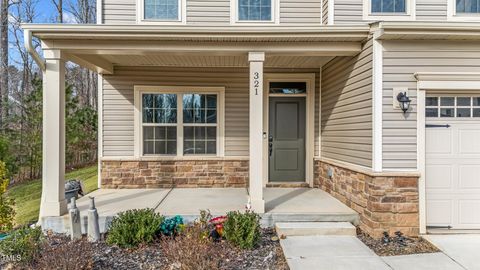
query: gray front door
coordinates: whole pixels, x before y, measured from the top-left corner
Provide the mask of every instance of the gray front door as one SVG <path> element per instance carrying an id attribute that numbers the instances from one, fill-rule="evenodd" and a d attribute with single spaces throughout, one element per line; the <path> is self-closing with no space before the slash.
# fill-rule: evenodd
<path id="1" fill-rule="evenodd" d="M 306 110 L 305 97 L 270 97 L 269 102 L 269 180 L 276 182 L 287 181 L 285 182 L 305 181 L 305 158 Z"/>

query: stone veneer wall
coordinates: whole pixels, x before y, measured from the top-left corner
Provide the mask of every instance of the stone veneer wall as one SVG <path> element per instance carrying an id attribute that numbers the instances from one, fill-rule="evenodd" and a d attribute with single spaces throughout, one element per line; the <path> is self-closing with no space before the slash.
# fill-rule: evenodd
<path id="1" fill-rule="evenodd" d="M 364 172 L 360 170 L 349 169 L 348 166 L 322 160 L 315 160 L 315 171 L 314 186 L 323 189 L 360 214 L 360 228 L 373 237 L 381 237 L 383 232 L 388 231 L 391 235 L 398 230 L 409 236 L 417 236 L 419 233 L 419 207 L 418 184 L 418 175 L 404 173 L 394 174 L 379 174 Z M 328 171 L 330 167 L 333 173 L 333 177 L 328 177 Z"/>
<path id="2" fill-rule="evenodd" d="M 248 160 L 169 160 L 147 161 L 113 161 L 103 160 L 101 163 L 101 184 L 102 188 L 162 188 L 179 187 L 184 188 L 207 187 L 246 187 L 248 184 Z"/>

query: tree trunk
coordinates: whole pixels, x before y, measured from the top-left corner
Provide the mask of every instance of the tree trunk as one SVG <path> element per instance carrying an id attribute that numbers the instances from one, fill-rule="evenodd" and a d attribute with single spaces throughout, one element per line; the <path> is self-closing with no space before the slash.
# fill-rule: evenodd
<path id="1" fill-rule="evenodd" d="M 1 0 L 0 15 L 0 129 L 4 132 L 6 125 L 6 121 L 8 114 L 8 87 L 9 83 L 8 78 L 8 42 L 8 0 Z"/>

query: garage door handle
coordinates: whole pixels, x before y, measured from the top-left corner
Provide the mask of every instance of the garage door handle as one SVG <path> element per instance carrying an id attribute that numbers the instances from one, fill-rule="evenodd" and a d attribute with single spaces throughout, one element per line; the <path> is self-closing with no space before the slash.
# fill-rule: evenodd
<path id="1" fill-rule="evenodd" d="M 443 125 L 427 124 L 424 126 L 427 128 L 439 128 L 443 127 L 445 128 L 449 128 L 450 126 L 449 124 Z"/>

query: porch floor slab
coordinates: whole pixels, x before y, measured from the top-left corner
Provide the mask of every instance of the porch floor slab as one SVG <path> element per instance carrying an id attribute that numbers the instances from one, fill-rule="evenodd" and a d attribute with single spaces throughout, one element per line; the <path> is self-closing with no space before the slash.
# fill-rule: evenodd
<path id="1" fill-rule="evenodd" d="M 153 209 L 157 208 L 158 204 L 168 195 L 169 189 L 99 189 L 77 200 L 77 206 L 82 216 L 87 214 L 90 202 L 89 197 L 95 197 L 95 203 L 99 216 L 114 216 L 120 212 L 132 209 L 152 208 Z"/>
<path id="2" fill-rule="evenodd" d="M 248 199 L 248 194 L 246 188 L 183 188 L 179 189 L 173 189 L 155 211 L 167 216 L 176 215 L 189 216 L 198 215 L 200 210 L 210 210 L 213 215 L 223 215 L 230 211 L 245 209 L 245 206 Z"/>
<path id="3" fill-rule="evenodd" d="M 77 205 L 81 213 L 84 230 L 86 230 L 86 217 L 89 206 L 89 196 L 94 197 L 101 225 L 101 231 L 105 231 L 113 217 L 121 212 L 132 209 L 151 208 L 167 217 L 177 215 L 183 216 L 186 222 L 191 222 L 199 216 L 200 210 L 209 210 L 214 215 L 223 215 L 230 211 L 243 211 L 248 201 L 248 190 L 244 188 L 176 188 L 172 189 L 103 189 L 95 191 L 77 200 Z M 320 189 L 306 188 L 264 188 L 264 194 L 266 213 L 261 214 L 262 220 L 262 226 L 271 227 L 278 222 L 309 222 L 326 221 L 358 223 L 358 214 L 327 193 Z M 63 232 L 68 231 L 68 214 L 61 217 L 44 217 L 41 222 L 44 229 L 51 229 L 55 232 Z"/>

